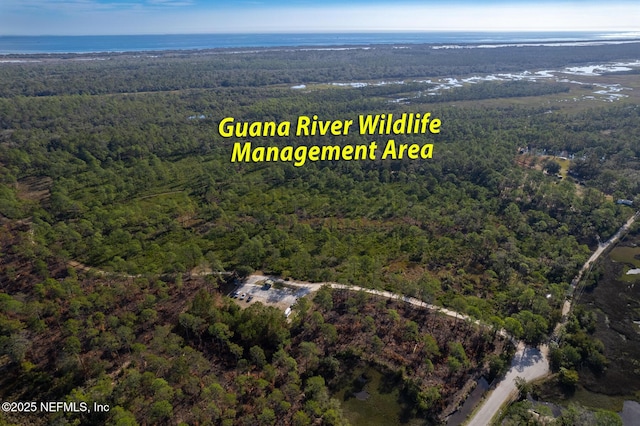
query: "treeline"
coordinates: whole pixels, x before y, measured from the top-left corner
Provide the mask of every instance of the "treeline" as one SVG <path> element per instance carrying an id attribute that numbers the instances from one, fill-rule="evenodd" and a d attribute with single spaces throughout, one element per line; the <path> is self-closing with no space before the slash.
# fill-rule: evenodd
<path id="1" fill-rule="evenodd" d="M 498 374 L 506 367 L 509 354 L 505 341 L 490 330 L 420 309 L 410 309 L 401 302 L 375 298 L 366 294 L 322 289 L 315 295 L 298 300 L 289 323 L 279 309 L 256 303 L 244 307 L 222 294 L 219 286 L 226 286 L 213 275 L 190 278 L 184 275 L 131 277 L 77 271 L 39 245 L 30 243 L 28 229 L 3 226 L 0 243 L 4 253 L 0 277 L 6 283 L 0 296 L 0 354 L 6 374 L 0 379 L 3 401 L 52 400 L 97 403 L 111 407 L 108 412 L 58 412 L 50 415 L 0 413 L 4 420 L 24 424 L 172 424 L 178 419 L 189 424 L 206 423 L 221 425 L 347 425 L 339 401 L 333 397 L 355 366 L 374 365 L 397 382 L 405 398 L 412 401 L 407 415 L 436 420 L 470 375 Z M 25 254 L 21 246 L 31 247 L 33 252 Z"/>
<path id="2" fill-rule="evenodd" d="M 33 217 L 35 239 L 69 257 L 96 267 L 133 274 L 189 272 L 196 267 L 239 271 L 242 275 L 258 269 L 312 281 L 337 281 L 413 294 L 486 318 L 494 314 L 507 318 L 523 310 L 549 319 L 560 306 L 564 289 L 588 254 L 587 246 L 613 234 L 627 216 L 629 208 L 614 205 L 599 192 L 588 188 L 580 196 L 574 185 L 513 164 L 516 149 L 531 135 L 531 124 L 556 123 L 556 117 L 542 109 L 508 107 L 479 109 L 443 106 L 430 110 L 443 119 L 442 133 L 434 136 L 434 161 L 324 162 L 310 163 L 299 169 L 285 163 L 231 165 L 230 161 L 231 141 L 217 137 L 217 121 L 229 115 L 241 120 L 294 120 L 298 115 L 321 111 L 324 119 L 354 118 L 360 113 L 425 111 L 372 100 L 357 90 L 327 89 L 309 93 L 265 86 L 257 89 L 221 89 L 145 95 L 26 97 L 0 101 L 4 140 L 0 148 L 5 196 L 0 213 L 11 218 Z M 372 138 L 357 135 L 347 137 L 297 138 L 292 142 L 300 144 L 365 143 Z M 53 179 L 42 202 L 34 202 L 25 177 Z M 529 336 L 534 342 L 546 334 L 547 320 Z M 258 144 L 287 144 L 289 140 L 254 138 Z M 423 138 L 408 135 L 398 142 L 421 143 Z M 535 296 L 515 302 L 527 287 Z"/>
<path id="3" fill-rule="evenodd" d="M 115 421 L 116 415 L 159 424 L 192 412 L 193 422 L 215 417 L 220 424 L 341 424 L 340 408 L 327 395 L 341 366 L 330 357 L 346 349 L 338 330 L 350 339 L 358 326 L 365 335 L 358 357 L 398 347 L 414 351 L 387 367 L 424 375 L 405 389 L 416 407 L 433 416 L 446 405 L 451 386 L 488 361 L 495 376 L 505 362 L 480 356 L 491 349 L 491 337 L 469 328 L 464 341 L 454 341 L 445 325 L 399 312 L 398 306 L 369 312 L 375 301 L 331 295 L 332 307 L 309 308 L 293 328 L 272 308 L 253 307 L 242 310 L 215 292 L 215 283 L 197 277 L 199 272 L 234 272 L 240 278 L 256 270 L 309 281 L 337 281 L 414 296 L 464 312 L 535 344 L 544 340 L 557 320 L 570 282 L 599 239 L 609 238 L 633 211 L 615 204 L 594 184 L 583 187 L 514 162 L 519 148 L 529 146 L 581 147 L 596 167 L 612 159 L 607 144 L 615 139 L 635 157 L 636 107 L 602 107 L 591 114 L 550 110 L 548 106 L 405 105 L 389 102 L 389 97 L 426 89 L 422 83 L 349 89 L 327 85 L 308 90 L 291 90 L 291 84 L 395 78 L 515 69 L 535 63 L 556 65 L 629 56 L 630 46 L 607 47 L 444 50 L 376 48 L 372 50 L 282 52 L 174 56 L 82 62 L 62 61 L 0 67 L 0 166 L 0 219 L 8 231 L 3 232 L 0 341 L 8 374 L 1 395 L 66 397 L 110 401 L 121 408 L 98 420 Z M 299 115 L 319 114 L 322 119 L 354 119 L 360 114 L 423 112 L 427 110 L 442 120 L 441 134 L 397 136 L 397 143 L 434 143 L 434 158 L 427 161 L 323 161 L 296 167 L 287 163 L 231 164 L 231 141 L 217 136 L 217 122 L 228 115 L 240 121 L 294 120 Z M 369 143 L 371 136 L 255 138 L 257 145 Z M 539 92 L 531 85 L 505 84 L 498 89 L 503 97 Z M 451 96 L 491 96 L 492 85 L 477 85 Z M 66 267 L 70 261 L 93 267 L 95 276 L 85 279 Z M 570 372 L 572 349 L 562 349 L 560 364 Z M 635 163 L 621 161 L 617 173 L 633 176 Z M 448 382 L 430 381 L 430 369 L 448 376 Z M 122 274 L 122 281 L 99 275 L 97 270 Z M 613 195 L 623 181 L 614 174 Z M 167 93 L 134 93 L 144 90 L 175 90 Z M 19 227 L 20 238 L 12 239 L 11 226 Z M 603 169 L 590 182 L 607 177 Z M 302 336 L 316 344 L 304 346 Z"/>
<path id="4" fill-rule="evenodd" d="M 556 155 L 572 156 L 570 167 L 570 177 L 598 189 L 607 194 L 612 194 L 616 198 L 631 199 L 640 192 L 640 149 L 637 143 L 640 133 L 637 123 L 640 118 L 640 109 L 637 105 L 624 103 L 606 108 L 593 108 L 581 113 L 569 115 L 560 111 L 555 111 L 543 119 L 536 117 L 532 122 L 523 142 L 523 146 L 527 146 L 532 150 L 540 151 L 546 149 L 548 153 Z"/>
<path id="5" fill-rule="evenodd" d="M 267 85 L 344 82 L 378 79 L 463 76 L 467 75 L 518 72 L 528 70 L 599 63 L 615 60 L 635 60 L 638 45 L 633 43 L 615 45 L 546 47 L 534 46 L 456 49 L 434 49 L 427 45 L 410 45 L 400 49 L 389 46 L 374 46 L 369 49 L 327 50 L 265 49 L 260 51 L 222 50 L 192 53 L 156 53 L 90 55 L 89 60 L 75 60 L 83 55 L 47 55 L 41 58 L 30 56 L 29 59 L 42 59 L 43 63 L 3 64 L 0 68 L 0 97 L 122 93 L 229 87 L 261 87 Z"/>
<path id="6" fill-rule="evenodd" d="M 517 81 L 495 82 L 482 82 L 444 91 L 433 96 L 419 98 L 413 101 L 417 103 L 439 103 L 455 101 L 489 99 L 534 96 L 541 96 L 558 93 L 564 93 L 569 92 L 569 87 L 567 84 L 555 83 L 546 83 L 527 81 Z"/>

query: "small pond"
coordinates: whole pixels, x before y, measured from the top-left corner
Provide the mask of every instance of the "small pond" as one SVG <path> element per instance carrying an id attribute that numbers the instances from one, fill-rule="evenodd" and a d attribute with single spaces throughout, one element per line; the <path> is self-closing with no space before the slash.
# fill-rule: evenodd
<path id="1" fill-rule="evenodd" d="M 343 379 L 343 384 L 332 396 L 340 401 L 344 415 L 352 426 L 399 425 L 407 426 L 430 425 L 425 420 L 415 418 L 411 404 L 402 397 L 402 383 L 396 375 L 391 373 L 384 373 L 380 370 L 372 366 L 363 366 L 354 369 L 351 375 Z"/>

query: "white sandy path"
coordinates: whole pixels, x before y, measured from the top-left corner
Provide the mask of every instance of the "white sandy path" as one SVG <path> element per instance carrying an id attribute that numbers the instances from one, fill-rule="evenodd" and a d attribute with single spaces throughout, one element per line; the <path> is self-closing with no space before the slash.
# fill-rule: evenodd
<path id="1" fill-rule="evenodd" d="M 516 396 L 517 391 L 515 383 L 516 377 L 522 377 L 528 382 L 548 375 L 550 371 L 548 357 L 548 348 L 545 344 L 538 348 L 534 348 L 519 342 L 518 347 L 510 368 L 504 377 L 484 401 L 481 406 L 468 421 L 468 426 L 488 426 L 502 406 Z M 353 291 L 360 291 L 392 299 L 402 300 L 407 303 L 440 312 L 446 315 L 480 324 L 480 322 L 460 313 L 421 301 L 415 298 L 396 294 L 388 291 L 370 289 L 331 282 L 311 283 L 306 282 L 281 280 L 277 278 L 256 274 L 248 277 L 245 283 L 255 285 L 268 279 L 281 281 L 288 285 L 306 289 L 305 294 L 317 291 L 321 286 L 326 285 L 338 289 L 347 289 Z M 617 243 L 640 215 L 639 210 L 606 242 L 600 245 L 583 266 L 572 282 L 572 296 L 576 286 L 584 274 L 601 255 L 613 244 Z M 571 309 L 571 298 L 564 303 L 562 312 L 564 317 Z M 561 321 L 556 327 L 556 332 L 563 323 Z M 506 336 L 505 332 L 501 329 L 500 333 Z"/>
<path id="2" fill-rule="evenodd" d="M 272 276 L 267 276 L 259 274 L 252 274 L 245 280 L 245 285 L 260 285 L 268 279 L 284 283 L 286 285 L 296 287 L 307 290 L 303 292 L 304 295 L 318 290 L 325 285 L 335 289 L 343 289 L 357 292 L 359 291 L 391 299 L 401 300 L 412 305 L 426 308 L 435 311 L 440 312 L 448 316 L 472 322 L 476 324 L 480 324 L 480 322 L 471 318 L 464 314 L 456 312 L 452 310 L 435 305 L 427 303 L 416 298 L 402 295 L 387 291 L 371 289 L 332 282 L 326 282 L 312 283 L 300 281 L 285 280 Z"/>

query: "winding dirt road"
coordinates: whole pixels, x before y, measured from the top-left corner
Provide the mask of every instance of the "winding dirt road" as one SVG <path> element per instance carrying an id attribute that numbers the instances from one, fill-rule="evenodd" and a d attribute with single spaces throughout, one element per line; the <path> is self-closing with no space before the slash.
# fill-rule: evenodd
<path id="1" fill-rule="evenodd" d="M 283 280 L 276 277 L 257 274 L 251 274 L 245 281 L 245 285 L 257 285 L 269 279 L 273 281 L 279 281 L 286 285 L 296 287 L 302 290 L 296 294 L 302 296 L 317 291 L 323 286 L 328 286 L 335 289 L 344 289 L 357 292 L 359 291 L 391 299 L 401 300 L 412 305 L 426 308 L 433 311 L 440 312 L 448 316 L 472 322 L 476 324 L 481 324 L 480 321 L 472 319 L 466 315 L 446 308 L 431 304 L 425 302 L 416 298 L 402 295 L 387 291 L 371 289 L 332 282 L 325 282 L 313 283 L 289 280 Z"/>
<path id="2" fill-rule="evenodd" d="M 519 342 L 510 368 L 504 377 L 474 413 L 467 421 L 467 426 L 488 426 L 502 407 L 517 395 L 515 380 L 518 376 L 528 381 L 536 380 L 550 374 L 547 345 L 541 345 L 538 349 Z M 472 321 L 477 324 L 481 322 L 472 319 L 465 315 L 451 310 L 427 303 L 415 298 L 396 294 L 388 291 L 376 290 L 330 282 L 314 283 L 280 280 L 286 284 L 305 289 L 304 294 L 317 291 L 321 286 L 326 285 L 338 289 L 347 289 L 353 291 L 360 291 L 392 299 L 402 300 L 410 304 L 436 311 L 455 318 Z M 556 326 L 554 332 L 555 336 L 563 325 L 570 310 L 576 287 L 584 274 L 606 250 L 619 241 L 627 232 L 640 215 L 639 210 L 607 241 L 599 246 L 581 268 L 571 284 L 571 295 L 565 302 L 562 309 L 563 319 Z M 245 283 L 254 284 L 271 278 L 275 280 L 278 278 L 261 275 L 251 275 Z M 500 334 L 507 335 L 502 329 Z"/>

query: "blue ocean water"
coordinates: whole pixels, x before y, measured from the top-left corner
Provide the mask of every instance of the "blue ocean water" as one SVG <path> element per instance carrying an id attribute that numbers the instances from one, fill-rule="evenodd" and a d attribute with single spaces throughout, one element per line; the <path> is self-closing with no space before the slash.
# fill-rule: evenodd
<path id="1" fill-rule="evenodd" d="M 300 47 L 385 44 L 436 44 L 459 43 L 463 44 L 482 43 L 516 43 L 578 41 L 597 41 L 621 39 L 640 39 L 640 34 L 588 32 L 394 32 L 390 33 L 315 33 L 293 34 L 202 34 L 180 35 L 128 35 L 106 36 L 0 36 L 0 54 L 120 52 L 176 50 L 191 50 L 221 48 L 269 47 Z"/>

